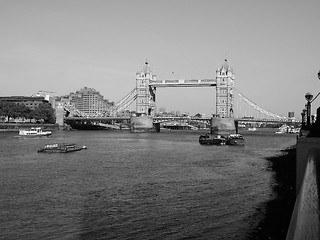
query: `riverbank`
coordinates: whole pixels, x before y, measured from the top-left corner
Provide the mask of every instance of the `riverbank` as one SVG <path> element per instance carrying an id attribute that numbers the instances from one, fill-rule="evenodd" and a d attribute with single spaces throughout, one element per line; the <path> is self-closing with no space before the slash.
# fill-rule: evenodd
<path id="1" fill-rule="evenodd" d="M 56 124 L 46 124 L 28 123 L 0 123 L 0 132 L 9 131 L 19 131 L 19 129 L 35 127 L 41 127 L 42 129 L 49 130 L 55 130 L 59 129 L 59 126 Z"/>
<path id="2" fill-rule="evenodd" d="M 274 172 L 273 191 L 274 198 L 264 204 L 259 209 L 264 216 L 262 220 L 258 223 L 249 239 L 257 239 L 261 240 L 268 239 L 286 239 L 286 235 L 289 227 L 290 221 L 294 206 L 296 197 L 295 192 L 296 170 L 296 149 L 294 145 L 293 147 L 283 150 L 282 149 L 283 155 L 266 158 L 270 162 L 269 169 Z"/>

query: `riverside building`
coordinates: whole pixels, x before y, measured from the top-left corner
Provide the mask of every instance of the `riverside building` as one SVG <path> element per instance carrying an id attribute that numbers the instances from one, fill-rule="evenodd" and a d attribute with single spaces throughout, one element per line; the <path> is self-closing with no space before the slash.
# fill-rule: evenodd
<path id="1" fill-rule="evenodd" d="M 102 95 L 97 91 L 94 89 L 85 87 L 73 93 L 70 93 L 71 101 L 74 105 L 76 109 L 91 116 L 103 114 L 105 112 L 112 106 L 114 105 L 114 103 L 104 99 Z"/>
<path id="2" fill-rule="evenodd" d="M 42 96 L 34 96 L 30 97 L 26 96 L 11 96 L 7 97 L 0 97 L 0 101 L 9 102 L 11 102 L 20 105 L 24 105 L 29 108 L 34 110 L 35 109 L 41 104 L 44 103 L 48 103 L 48 100 L 44 99 L 46 98 Z"/>

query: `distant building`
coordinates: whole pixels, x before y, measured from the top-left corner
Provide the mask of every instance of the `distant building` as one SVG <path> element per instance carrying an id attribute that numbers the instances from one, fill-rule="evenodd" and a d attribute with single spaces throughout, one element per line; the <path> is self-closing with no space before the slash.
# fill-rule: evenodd
<path id="1" fill-rule="evenodd" d="M 166 108 L 164 107 L 160 107 L 159 110 L 160 113 L 162 113 L 166 112 Z"/>
<path id="2" fill-rule="evenodd" d="M 97 91 L 94 89 L 85 87 L 74 93 L 70 93 L 69 97 L 71 101 L 74 105 L 76 109 L 80 111 L 89 115 L 98 115 L 103 113 L 109 109 L 110 107 L 114 105 L 113 102 L 109 102 L 109 101 L 104 99 L 102 95 Z"/>
<path id="3" fill-rule="evenodd" d="M 42 90 L 40 90 L 36 95 L 37 97 L 41 96 L 39 97 L 44 97 L 46 101 L 47 100 L 51 105 L 53 109 L 55 106 L 55 99 L 53 95 L 52 96 L 53 92 L 46 91 Z"/>
<path id="4" fill-rule="evenodd" d="M 289 120 L 293 122 L 295 121 L 295 119 L 294 112 L 288 112 L 288 120 Z"/>
<path id="5" fill-rule="evenodd" d="M 11 96 L 9 97 L 0 97 L 0 101 L 11 102 L 19 105 L 23 105 L 22 104 L 28 107 L 33 110 L 37 108 L 40 104 L 44 103 L 48 103 L 48 100 L 45 99 L 45 97 L 39 96 L 32 97 L 24 96 Z"/>
<path id="6" fill-rule="evenodd" d="M 288 117 L 290 118 L 294 118 L 294 112 L 288 112 Z"/>

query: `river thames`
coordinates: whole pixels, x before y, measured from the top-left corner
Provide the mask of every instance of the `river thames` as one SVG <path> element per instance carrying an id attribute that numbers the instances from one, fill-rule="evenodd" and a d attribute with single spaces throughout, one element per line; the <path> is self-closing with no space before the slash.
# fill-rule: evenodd
<path id="1" fill-rule="evenodd" d="M 246 141 L 245 146 L 205 146 L 198 144 L 199 132 L 170 131 L 157 133 L 131 133 L 127 131 L 54 131 L 51 137 L 27 138 L 18 136 L 18 132 L 0 132 L 0 184 L 1 188 L 0 203 L 0 239 L 224 239 L 249 239 L 253 230 L 263 216 L 263 207 L 266 202 L 275 197 L 272 188 L 274 182 L 273 173 L 269 168 L 267 157 L 278 155 L 279 151 L 296 144 L 296 135 L 284 135 L 265 132 L 243 133 Z M 89 149 L 65 154 L 49 154 L 37 152 L 43 145 L 56 142 L 86 145 Z"/>

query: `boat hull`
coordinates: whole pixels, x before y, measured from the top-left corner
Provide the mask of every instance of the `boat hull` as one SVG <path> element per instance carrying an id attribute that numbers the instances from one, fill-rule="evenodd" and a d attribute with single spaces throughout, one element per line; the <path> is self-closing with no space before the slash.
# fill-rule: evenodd
<path id="1" fill-rule="evenodd" d="M 82 150 L 82 148 L 76 148 L 74 149 L 42 149 L 38 150 L 38 152 L 45 153 L 66 153 L 78 151 Z"/>
<path id="2" fill-rule="evenodd" d="M 243 139 L 227 139 L 226 144 L 227 145 L 232 145 L 241 146 L 245 145 L 245 140 Z"/>
<path id="3" fill-rule="evenodd" d="M 199 143 L 202 145 L 225 145 L 226 143 L 226 138 L 219 136 L 210 136 L 207 134 L 203 135 L 200 135 L 199 139 Z"/>
<path id="4" fill-rule="evenodd" d="M 49 132 L 51 133 L 34 134 L 18 134 L 21 136 L 33 137 L 42 136 L 49 136 L 53 133 Z"/>
<path id="5" fill-rule="evenodd" d="M 240 146 L 245 144 L 245 140 L 241 134 L 231 134 L 227 137 L 226 144 L 227 145 L 238 145 Z"/>
<path id="6" fill-rule="evenodd" d="M 222 135 L 217 135 L 202 134 L 199 138 L 199 143 L 202 145 L 238 145 L 240 146 L 245 144 L 245 141 L 242 135 L 238 134 L 231 134 L 227 137 L 226 137 Z"/>
<path id="7" fill-rule="evenodd" d="M 75 145 L 76 144 L 60 144 L 56 143 L 54 144 L 49 144 L 47 145 L 43 148 L 38 150 L 39 153 L 67 153 L 72 152 L 79 151 L 83 149 L 85 149 L 88 147 L 84 146 L 80 147 Z"/>

